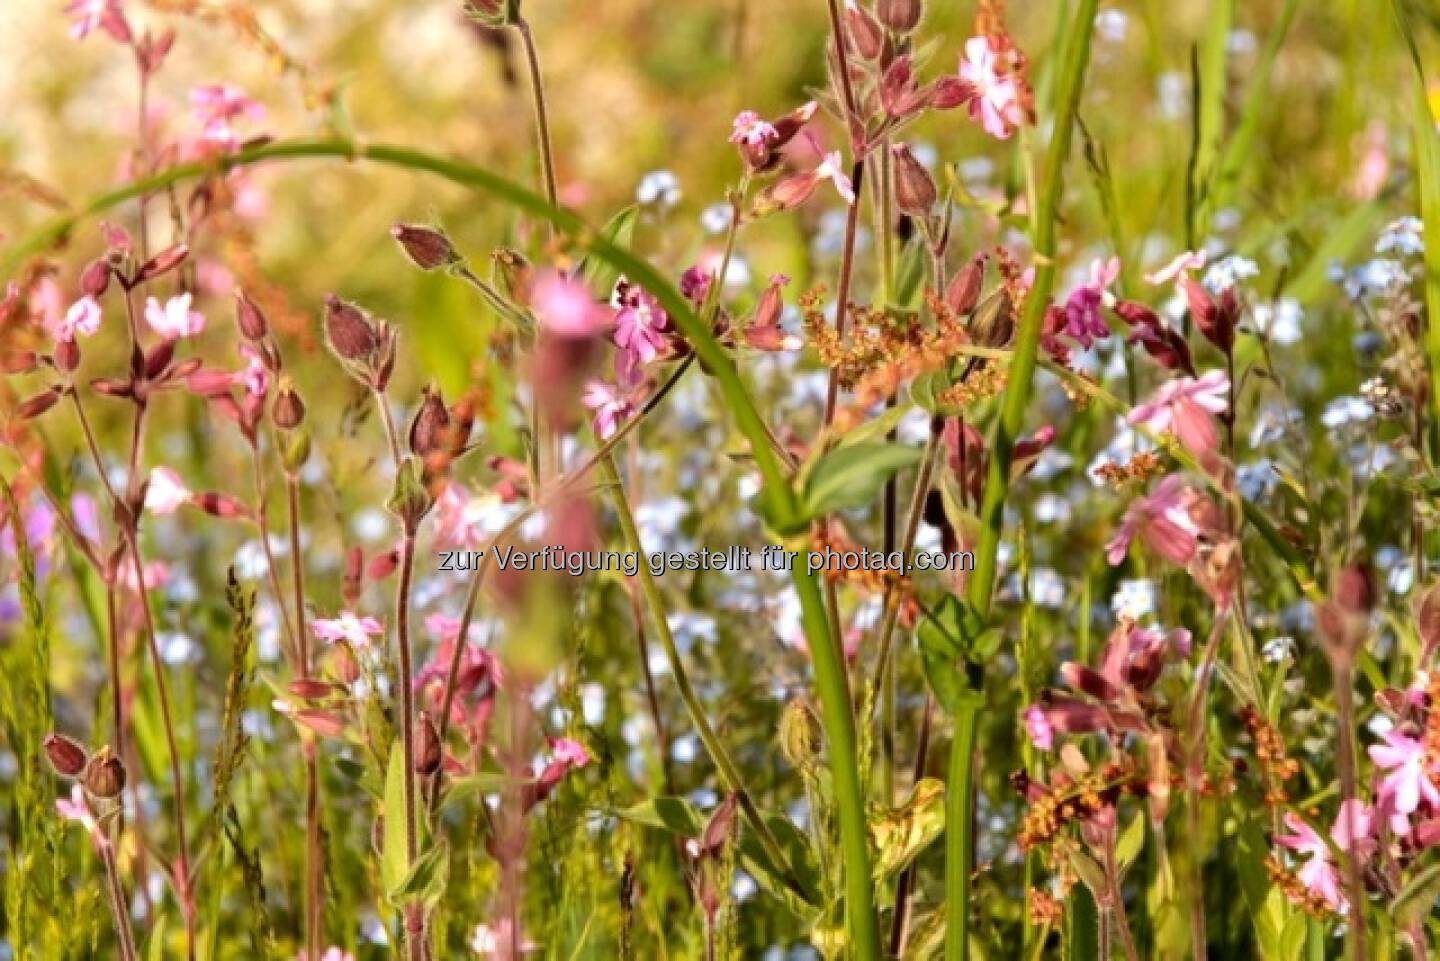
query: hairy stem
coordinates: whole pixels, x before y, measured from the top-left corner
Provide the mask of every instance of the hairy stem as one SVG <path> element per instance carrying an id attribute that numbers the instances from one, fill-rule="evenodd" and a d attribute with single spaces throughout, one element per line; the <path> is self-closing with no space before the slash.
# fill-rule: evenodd
<path id="1" fill-rule="evenodd" d="M 119 874 L 111 841 L 105 838 L 99 838 L 96 845 L 105 869 L 107 891 L 122 961 L 136 961 L 137 953 L 129 912 L 129 906 Z"/>
<path id="2" fill-rule="evenodd" d="M 395 604 L 400 665 L 402 761 L 404 769 L 404 808 L 407 869 L 415 863 L 418 847 L 414 752 L 414 714 L 410 628 L 410 596 L 413 574 L 416 533 L 413 525 L 407 522 L 401 548 L 400 571 Z M 416 921 L 413 910 L 406 909 L 407 948 L 411 961 L 419 961 L 423 956 L 424 923 L 423 915 Z"/>
<path id="3" fill-rule="evenodd" d="M 305 928 L 308 957 L 320 957 L 323 926 L 323 872 L 320 824 L 320 800 L 317 749 L 313 743 L 306 743 L 306 786 Z M 294 472 L 286 471 L 287 522 L 291 559 L 291 581 L 298 645 L 299 668 L 302 679 L 309 679 L 313 668 L 310 657 L 305 612 L 304 570 L 300 548 L 299 478 Z"/>

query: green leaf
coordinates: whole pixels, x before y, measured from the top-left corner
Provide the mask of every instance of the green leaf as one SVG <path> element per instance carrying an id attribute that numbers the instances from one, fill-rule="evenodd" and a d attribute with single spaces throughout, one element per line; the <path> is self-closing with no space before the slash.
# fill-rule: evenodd
<path id="1" fill-rule="evenodd" d="M 400 883 L 387 892 L 391 901 L 399 905 L 405 905 L 418 902 L 432 908 L 440 899 L 448 882 L 450 848 L 447 842 L 441 840 L 419 855 Z"/>
<path id="2" fill-rule="evenodd" d="M 620 271 L 604 259 L 588 253 L 581 261 L 580 274 L 593 294 L 602 299 L 608 299 L 620 275 Z M 623 247 L 631 246 L 635 227 L 639 216 L 639 206 L 631 205 L 618 212 L 600 230 L 601 235 L 613 243 Z"/>
<path id="3" fill-rule="evenodd" d="M 925 778 L 916 783 L 909 799 L 903 806 L 871 817 L 869 822 L 872 844 L 877 853 L 873 868 L 874 877 L 879 882 L 896 875 L 943 832 L 945 820 L 944 799 L 944 784 L 937 779 Z"/>
<path id="4" fill-rule="evenodd" d="M 1118 872 L 1123 877 L 1126 870 L 1133 864 L 1143 848 L 1146 835 L 1146 819 L 1143 812 L 1137 812 L 1117 839 L 1115 854 Z"/>
<path id="5" fill-rule="evenodd" d="M 809 837 L 784 815 L 762 812 L 762 818 L 776 840 L 804 894 L 803 898 L 785 881 L 780 868 L 772 863 L 748 821 L 743 823 L 738 844 L 741 864 L 763 889 L 782 902 L 800 919 L 814 919 L 822 902 L 822 878 Z"/>
<path id="6" fill-rule="evenodd" d="M 900 257 L 897 272 L 895 293 L 892 300 L 895 305 L 906 307 L 916 306 L 927 274 L 928 254 L 919 233 L 905 245 Z"/>
<path id="7" fill-rule="evenodd" d="M 616 812 L 617 816 L 632 822 L 661 829 L 685 838 L 697 837 L 703 828 L 704 820 L 700 813 L 689 801 L 679 797 L 663 796 L 648 800 Z"/>
<path id="8" fill-rule="evenodd" d="M 940 395 L 954 383 L 948 365 L 940 369 L 921 374 L 912 381 L 909 390 L 911 398 L 917 405 L 933 414 L 952 416 L 960 412 L 960 408 L 953 404 L 949 404 L 940 400 Z"/>
<path id="9" fill-rule="evenodd" d="M 915 464 L 923 457 L 918 449 L 894 443 L 862 442 L 833 449 L 820 458 L 805 480 L 801 497 L 801 513 L 807 520 L 824 516 L 837 511 L 864 506 L 873 502 L 886 480 L 900 470 Z"/>
<path id="10" fill-rule="evenodd" d="M 1088 887 L 1080 885 L 1073 889 L 1066 906 L 1065 958 L 1069 961 L 1100 961 L 1099 940 L 1099 919 L 1097 907 Z"/>
<path id="11" fill-rule="evenodd" d="M 912 410 L 911 406 L 904 404 L 897 404 L 840 436 L 836 440 L 836 449 L 862 443 L 879 442 L 884 441 L 886 437 Z"/>
<path id="12" fill-rule="evenodd" d="M 402 745 L 397 737 L 392 743 L 388 760 L 383 803 L 383 820 L 381 882 L 383 889 L 388 892 L 397 889 L 405 880 L 409 872 L 405 808 L 405 779 L 408 773 L 405 768 Z"/>
<path id="13" fill-rule="evenodd" d="M 1397 929 L 1402 931 L 1422 923 L 1432 912 L 1440 895 L 1440 864 L 1434 864 L 1414 876 L 1396 897 L 1391 906 L 1391 913 Z"/>
<path id="14" fill-rule="evenodd" d="M 450 782 L 441 801 L 442 809 L 453 804 L 459 803 L 476 795 L 494 794 L 526 784 L 525 780 L 511 777 L 500 772 L 488 771 L 457 778 Z"/>

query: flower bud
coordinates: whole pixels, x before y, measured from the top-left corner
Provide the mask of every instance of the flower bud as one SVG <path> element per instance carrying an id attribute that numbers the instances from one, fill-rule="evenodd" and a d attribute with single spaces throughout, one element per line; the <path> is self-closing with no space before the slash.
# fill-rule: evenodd
<path id="1" fill-rule="evenodd" d="M 141 266 L 132 282 L 132 286 L 136 285 L 163 275 L 181 264 L 188 257 L 189 247 L 183 244 L 178 244 L 170 247 L 157 254 Z"/>
<path id="2" fill-rule="evenodd" d="M 421 462 L 415 456 L 405 458 L 396 474 L 392 492 L 386 503 L 387 510 L 399 518 L 407 531 L 413 533 L 434 503 L 423 482 Z"/>
<path id="3" fill-rule="evenodd" d="M 48 759 L 57 774 L 66 777 L 77 777 L 84 769 L 88 760 L 86 751 L 78 742 L 64 735 L 52 733 L 45 736 L 42 744 Z"/>
<path id="4" fill-rule="evenodd" d="M 392 549 L 378 554 L 368 564 L 365 571 L 365 575 L 369 580 L 376 581 L 382 580 L 393 574 L 398 567 L 399 559 L 398 551 Z"/>
<path id="5" fill-rule="evenodd" d="M 335 678 L 343 684 L 349 685 L 354 683 L 361 677 L 361 669 L 353 651 L 348 644 L 341 643 L 331 647 L 329 655 L 330 661 L 330 668 Z"/>
<path id="6" fill-rule="evenodd" d="M 37 418 L 53 407 L 60 400 L 60 394 L 54 389 L 48 389 L 35 395 L 20 403 L 16 411 L 17 415 L 22 421 Z"/>
<path id="7" fill-rule="evenodd" d="M 61 340 L 56 343 L 52 359 L 57 369 L 65 373 L 70 373 L 77 369 L 81 360 L 81 353 L 77 342 L 72 339 L 67 340 Z"/>
<path id="8" fill-rule="evenodd" d="M 326 699 L 337 692 L 335 686 L 327 682 L 311 679 L 298 679 L 287 684 L 287 690 L 298 697 L 307 700 L 318 701 Z"/>
<path id="9" fill-rule="evenodd" d="M 1013 309 L 1008 295 L 1002 290 L 998 290 L 985 300 L 976 308 L 969 325 L 969 332 L 973 340 L 977 345 L 990 348 L 1003 348 L 1009 343 L 1014 331 Z"/>
<path id="10" fill-rule="evenodd" d="M 288 378 L 283 378 L 280 383 L 272 408 L 272 419 L 276 426 L 283 430 L 291 430 L 297 427 L 304 421 L 306 409 L 302 399 Z"/>
<path id="11" fill-rule="evenodd" d="M 890 148 L 895 165 L 895 198 L 898 208 L 907 215 L 919 219 L 928 217 L 937 200 L 937 189 L 933 178 L 905 144 L 897 143 Z"/>
<path id="12" fill-rule="evenodd" d="M 153 380 L 159 378 L 169 365 L 175 355 L 176 341 L 167 339 L 158 344 L 147 353 L 144 359 L 143 371 L 146 379 Z"/>
<path id="13" fill-rule="evenodd" d="M 400 245 L 411 261 L 422 270 L 427 271 L 453 265 L 461 260 L 445 233 L 433 228 L 415 225 L 397 224 L 391 229 L 391 235 Z"/>
<path id="14" fill-rule="evenodd" d="M 957 317 L 968 314 L 974 310 L 980 295 L 984 278 L 985 254 L 978 253 L 958 271 L 947 286 L 944 297 L 945 304 Z"/>
<path id="15" fill-rule="evenodd" d="M 409 445 L 412 453 L 423 459 L 445 448 L 447 442 L 450 417 L 442 396 L 435 387 L 427 387 L 409 430 Z"/>
<path id="16" fill-rule="evenodd" d="M 518 251 L 507 247 L 502 247 L 494 250 L 491 255 L 492 266 L 497 285 L 504 294 L 512 301 L 524 299 L 525 292 L 529 289 L 533 268 L 525 256 Z"/>
<path id="17" fill-rule="evenodd" d="M 109 262 L 103 258 L 98 258 L 89 262 L 80 275 L 80 285 L 82 292 L 86 295 L 97 299 L 104 294 L 108 287 L 111 277 L 112 268 Z"/>
<path id="18" fill-rule="evenodd" d="M 237 326 L 242 336 L 251 342 L 263 340 L 268 332 L 268 326 L 265 316 L 256 303 L 242 290 L 237 288 L 235 292 L 235 306 Z"/>
<path id="19" fill-rule="evenodd" d="M 872 14 L 851 0 L 847 0 L 844 15 L 846 31 L 851 42 L 858 53 L 867 60 L 876 60 L 884 49 L 884 33 L 879 23 Z"/>
<path id="20" fill-rule="evenodd" d="M 91 388 L 102 395 L 116 397 L 128 397 L 133 396 L 134 390 L 133 386 L 130 382 L 111 378 L 97 378 L 90 382 Z"/>
<path id="21" fill-rule="evenodd" d="M 325 299 L 325 331 L 330 347 L 342 360 L 359 363 L 367 362 L 376 351 L 378 344 L 377 334 L 366 313 L 360 308 L 329 293 Z"/>
<path id="22" fill-rule="evenodd" d="M 1239 309 L 1233 290 L 1227 288 L 1218 301 L 1206 288 L 1188 277 L 1182 277 L 1179 283 L 1185 296 L 1188 308 L 1198 328 L 1205 337 L 1228 356 L 1233 348 L 1235 327 L 1238 320 Z"/>
<path id="23" fill-rule="evenodd" d="M 965 81 L 954 75 L 947 75 L 940 78 L 935 82 L 930 100 L 930 106 L 938 110 L 947 110 L 956 108 L 968 102 L 971 98 L 973 87 Z"/>
<path id="24" fill-rule="evenodd" d="M 311 450 L 311 440 L 309 430 L 301 428 L 293 431 L 283 453 L 283 461 L 285 469 L 289 474 L 297 474 L 308 460 Z"/>
<path id="25" fill-rule="evenodd" d="M 363 550 L 359 545 L 351 547 L 346 553 L 341 585 L 342 597 L 348 607 L 356 607 L 360 596 L 364 564 L 364 555 Z"/>
<path id="26" fill-rule="evenodd" d="M 441 744 L 437 728 L 427 712 L 419 711 L 413 733 L 412 755 L 414 772 L 423 776 L 429 776 L 439 769 L 442 759 Z"/>
<path id="27" fill-rule="evenodd" d="M 921 0 L 877 0 L 877 14 L 881 22 L 892 31 L 902 34 L 908 34 L 917 26 L 923 12 Z"/>
<path id="28" fill-rule="evenodd" d="M 201 492 L 193 495 L 191 502 L 197 507 L 206 513 L 222 519 L 246 518 L 250 516 L 249 508 L 232 496 L 219 492 L 211 492 Z"/>
<path id="29" fill-rule="evenodd" d="M 112 799 L 118 797 L 126 785 L 126 769 L 120 759 L 114 755 L 110 747 L 107 745 L 102 747 L 91 757 L 84 770 L 82 778 L 82 785 L 89 794 L 99 798 Z"/>
<path id="30" fill-rule="evenodd" d="M 1334 599 L 1341 609 L 1349 615 L 1368 616 L 1374 605 L 1374 590 L 1372 577 L 1367 564 L 1362 562 L 1349 565 L 1338 572 L 1335 576 L 1333 593 Z"/>

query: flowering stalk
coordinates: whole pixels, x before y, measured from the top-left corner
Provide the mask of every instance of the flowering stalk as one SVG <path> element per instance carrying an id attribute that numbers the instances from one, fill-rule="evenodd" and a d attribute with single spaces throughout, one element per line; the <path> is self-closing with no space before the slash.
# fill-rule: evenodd
<path id="1" fill-rule="evenodd" d="M 314 744 L 306 740 L 305 745 L 306 794 L 305 915 L 305 937 L 308 957 L 319 957 L 323 925 L 323 872 L 320 832 L 320 807 L 318 763 Z M 312 667 L 306 625 L 304 594 L 304 574 L 300 548 L 299 529 L 300 521 L 298 492 L 299 480 L 295 471 L 287 468 L 286 481 L 288 533 L 290 546 L 293 598 L 298 644 L 298 655 L 301 680 L 310 680 Z"/>
<path id="2" fill-rule="evenodd" d="M 995 432 L 980 512 L 981 531 L 967 597 L 983 623 L 989 619 L 1014 446 L 1028 406 L 1044 318 L 1055 279 L 1056 219 L 1076 112 L 1089 55 L 1090 38 L 1098 0 L 1080 0 L 1059 59 L 1055 125 L 1046 161 L 1044 186 L 1036 212 L 1034 245 L 1036 270 L 1019 325 L 1000 417 Z M 968 955 L 970 875 L 973 852 L 973 821 L 970 814 L 978 704 L 966 702 L 957 713 L 949 765 L 949 788 L 946 807 L 946 961 L 963 961 Z"/>
<path id="3" fill-rule="evenodd" d="M 107 893 L 115 926 L 122 961 L 136 961 L 138 956 L 132 927 L 129 915 L 128 902 L 118 871 L 112 842 L 107 838 L 103 838 L 97 845 L 105 869 Z"/>

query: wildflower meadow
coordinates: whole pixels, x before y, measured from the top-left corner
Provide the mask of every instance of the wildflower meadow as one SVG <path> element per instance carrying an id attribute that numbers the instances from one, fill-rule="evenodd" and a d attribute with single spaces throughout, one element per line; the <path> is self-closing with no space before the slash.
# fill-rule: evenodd
<path id="1" fill-rule="evenodd" d="M 1416 959 L 1440 950 L 1440 7 L 1432 0 L 407 0 L 8 0 L 0 5 L 0 919 L 0 959 L 546 960 Z"/>

